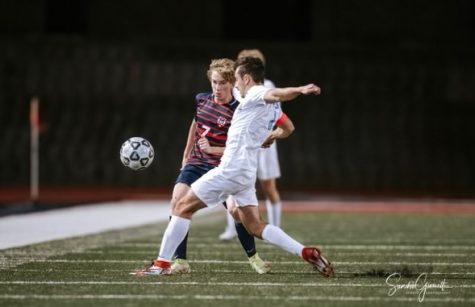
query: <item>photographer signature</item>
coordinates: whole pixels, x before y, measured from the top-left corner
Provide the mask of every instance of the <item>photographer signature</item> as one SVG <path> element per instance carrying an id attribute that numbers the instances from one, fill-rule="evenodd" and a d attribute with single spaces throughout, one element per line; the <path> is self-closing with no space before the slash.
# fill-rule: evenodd
<path id="1" fill-rule="evenodd" d="M 410 281 L 404 284 L 400 284 L 401 277 L 401 273 L 393 273 L 386 278 L 386 284 L 390 287 L 388 293 L 389 297 L 395 295 L 398 290 L 404 290 L 402 289 L 410 290 L 414 290 L 418 295 L 418 301 L 423 302 L 428 289 L 440 289 L 443 293 L 445 289 L 449 288 L 447 283 L 445 279 L 438 283 L 431 283 L 427 282 L 428 273 L 421 273 L 415 281 Z"/>

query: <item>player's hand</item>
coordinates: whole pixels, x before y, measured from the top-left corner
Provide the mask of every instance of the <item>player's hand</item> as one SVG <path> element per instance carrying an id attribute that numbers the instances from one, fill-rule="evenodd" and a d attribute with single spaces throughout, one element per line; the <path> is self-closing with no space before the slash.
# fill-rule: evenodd
<path id="1" fill-rule="evenodd" d="M 211 147 L 208 140 L 204 137 L 201 137 L 198 141 L 198 145 L 202 151 L 206 153 L 210 153 Z"/>
<path id="2" fill-rule="evenodd" d="M 268 148 L 274 143 L 275 139 L 274 135 L 272 134 L 274 133 L 270 133 L 264 141 L 261 146 L 263 148 Z"/>
<path id="3" fill-rule="evenodd" d="M 321 94 L 321 88 L 314 84 L 307 84 L 309 85 L 302 86 L 301 89 L 301 93 L 304 95 L 314 94 L 317 95 Z"/>

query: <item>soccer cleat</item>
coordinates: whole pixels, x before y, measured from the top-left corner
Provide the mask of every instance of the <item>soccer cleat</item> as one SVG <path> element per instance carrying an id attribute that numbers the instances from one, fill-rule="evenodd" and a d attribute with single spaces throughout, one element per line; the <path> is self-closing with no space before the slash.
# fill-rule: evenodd
<path id="1" fill-rule="evenodd" d="M 191 269 L 189 264 L 187 260 L 185 259 L 176 258 L 171 267 L 171 274 L 182 274 L 191 273 Z"/>
<path id="2" fill-rule="evenodd" d="M 265 274 L 271 271 L 271 267 L 269 263 L 262 260 L 257 253 L 255 255 L 249 258 L 249 261 L 252 268 L 259 274 Z"/>
<path id="3" fill-rule="evenodd" d="M 173 274 L 171 270 L 171 263 L 167 261 L 159 260 L 155 260 L 149 265 L 148 265 L 141 269 L 131 273 L 133 275 L 141 276 L 148 275 L 169 275 Z"/>
<path id="4" fill-rule="evenodd" d="M 235 229 L 230 229 L 226 228 L 224 232 L 219 235 L 219 239 L 225 241 L 231 240 L 236 237 L 237 237 L 237 233 Z"/>
<path id="5" fill-rule="evenodd" d="M 330 262 L 329 262 L 322 256 L 320 251 L 318 248 L 312 247 L 304 247 L 302 251 L 302 255 L 303 259 L 311 264 L 315 270 L 316 270 L 326 277 L 330 277 L 334 275 L 334 271 L 332 266 Z"/>

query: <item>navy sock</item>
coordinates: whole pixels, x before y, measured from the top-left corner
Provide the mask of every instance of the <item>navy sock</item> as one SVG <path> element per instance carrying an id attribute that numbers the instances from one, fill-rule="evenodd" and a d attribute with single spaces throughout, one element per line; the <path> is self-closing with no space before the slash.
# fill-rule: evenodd
<path id="1" fill-rule="evenodd" d="M 250 235 L 247 231 L 242 223 L 237 223 L 235 224 L 239 240 L 246 253 L 248 257 L 253 257 L 256 253 L 256 249 L 254 236 Z"/>
<path id="2" fill-rule="evenodd" d="M 185 237 L 181 243 L 180 243 L 175 252 L 175 258 L 184 259 L 188 258 L 187 257 L 187 248 L 188 232 Z"/>

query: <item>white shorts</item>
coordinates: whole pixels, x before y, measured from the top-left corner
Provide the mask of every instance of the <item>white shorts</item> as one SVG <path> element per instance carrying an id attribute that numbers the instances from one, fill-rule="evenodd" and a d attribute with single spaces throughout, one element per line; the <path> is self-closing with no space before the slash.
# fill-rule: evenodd
<path id="1" fill-rule="evenodd" d="M 277 145 L 275 141 L 269 148 L 263 148 L 259 149 L 258 154 L 258 161 L 257 178 L 260 180 L 266 180 L 273 179 L 281 177 L 281 173 L 279 163 L 277 149 Z"/>
<path id="2" fill-rule="evenodd" d="M 252 185 L 242 183 L 231 179 L 240 177 L 239 175 L 233 176 L 230 174 L 224 174 L 220 167 L 216 167 L 205 174 L 191 185 L 191 189 L 198 198 L 208 207 L 214 207 L 225 202 L 229 195 L 233 196 L 237 207 L 252 206 L 257 206 L 258 202 L 256 194 L 255 184 L 255 177 L 252 181 L 246 180 L 247 181 L 252 182 Z"/>

